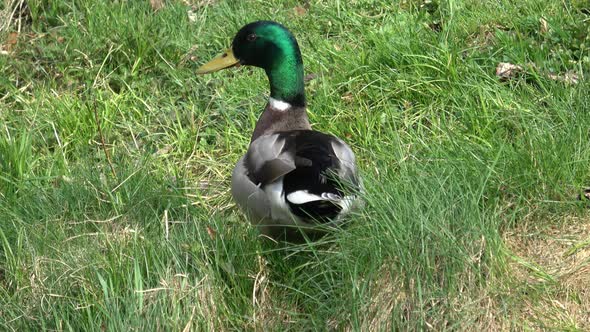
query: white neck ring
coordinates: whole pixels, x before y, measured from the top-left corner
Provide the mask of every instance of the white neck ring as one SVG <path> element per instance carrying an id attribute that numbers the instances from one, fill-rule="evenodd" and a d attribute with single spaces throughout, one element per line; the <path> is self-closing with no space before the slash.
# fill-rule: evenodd
<path id="1" fill-rule="evenodd" d="M 285 111 L 290 108 L 292 107 L 292 105 L 284 101 L 278 100 L 271 97 L 269 99 L 269 103 L 271 107 L 280 111 Z"/>

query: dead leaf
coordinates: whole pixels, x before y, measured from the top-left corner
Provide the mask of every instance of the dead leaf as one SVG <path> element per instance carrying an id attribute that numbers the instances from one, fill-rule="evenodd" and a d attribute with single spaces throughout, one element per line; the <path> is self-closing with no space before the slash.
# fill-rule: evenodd
<path id="1" fill-rule="evenodd" d="M 198 45 L 193 45 L 182 58 L 180 62 L 179 61 L 179 65 L 183 65 L 189 61 L 196 62 L 198 61 L 199 57 L 193 54 L 198 49 Z"/>
<path id="2" fill-rule="evenodd" d="M 215 239 L 216 235 L 216 232 L 212 227 L 208 226 L 207 225 L 206 229 L 209 236 L 212 240 Z"/>
<path id="3" fill-rule="evenodd" d="M 4 44 L 2 46 L 0 43 L 0 53 L 6 55 L 12 52 L 15 48 L 18 42 L 19 34 L 16 32 L 13 32 L 9 33 Z"/>
<path id="4" fill-rule="evenodd" d="M 197 21 L 198 16 L 196 12 L 192 10 L 188 10 L 187 13 L 189 21 L 189 22 L 193 23 Z"/>
<path id="5" fill-rule="evenodd" d="M 567 84 L 573 85 L 579 83 L 579 76 L 576 72 L 572 71 L 569 71 L 562 75 L 560 75 L 552 73 L 547 74 L 547 77 L 550 79 L 563 82 Z"/>
<path id="6" fill-rule="evenodd" d="M 523 67 L 509 63 L 502 63 L 504 62 L 497 64 L 496 71 L 496 76 L 497 76 L 504 80 L 512 78 L 516 77 L 515 76 L 523 71 Z"/>
<path id="7" fill-rule="evenodd" d="M 156 155 L 162 156 L 160 155 L 166 155 L 172 150 L 172 146 L 170 145 L 165 145 L 165 146 L 161 148 L 156 151 Z"/>
<path id="8" fill-rule="evenodd" d="M 207 190 L 210 186 L 210 182 L 207 180 L 202 180 L 198 182 L 198 188 L 201 190 Z"/>
<path id="9" fill-rule="evenodd" d="M 296 6 L 295 8 L 294 6 L 294 11 L 297 16 L 303 16 L 307 13 L 307 9 L 301 6 Z"/>
<path id="10" fill-rule="evenodd" d="M 341 96 L 341 99 L 347 102 L 351 102 L 354 98 L 351 92 L 346 92 L 345 94 Z"/>
<path id="11" fill-rule="evenodd" d="M 413 103 L 412 102 L 407 100 L 403 100 L 403 105 L 404 109 L 408 110 L 409 109 L 413 106 Z"/>
<path id="12" fill-rule="evenodd" d="M 11 32 L 8 36 L 6 42 L 7 45 L 11 45 L 13 46 L 17 44 L 19 35 L 17 32 Z"/>
<path id="13" fill-rule="evenodd" d="M 543 18 L 541 18 L 539 19 L 540 23 L 540 30 L 541 34 L 546 34 L 549 30 L 548 22 Z"/>
<path id="14" fill-rule="evenodd" d="M 316 78 L 318 75 L 314 73 L 310 73 L 310 74 L 305 75 L 304 80 L 304 82 L 307 82 L 312 80 Z"/>
<path id="15" fill-rule="evenodd" d="M 520 75 L 524 74 L 525 70 L 523 66 L 509 63 L 499 63 L 496 68 L 496 74 L 501 80 L 505 80 L 512 79 Z M 552 80 L 559 81 L 564 83 L 570 85 L 578 84 L 580 80 L 580 75 L 576 72 L 571 70 L 563 74 L 549 73 L 543 73 L 544 76 Z M 532 70 L 535 71 L 538 67 L 533 63 L 527 63 L 525 66 L 528 70 Z"/>
<path id="16" fill-rule="evenodd" d="M 156 11 L 160 10 L 160 9 L 164 8 L 165 4 L 164 5 L 164 0 L 150 0 L 150 4 L 153 10 Z"/>
<path id="17" fill-rule="evenodd" d="M 194 1 L 183 0 L 182 2 L 186 5 L 191 7 L 194 10 L 213 4 L 215 1 L 216 0 L 202 0 L 198 1 L 195 3 L 193 3 Z"/>

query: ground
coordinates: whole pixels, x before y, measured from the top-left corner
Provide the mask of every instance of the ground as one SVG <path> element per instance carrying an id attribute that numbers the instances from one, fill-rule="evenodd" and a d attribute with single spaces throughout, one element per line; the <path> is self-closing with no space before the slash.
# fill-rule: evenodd
<path id="1" fill-rule="evenodd" d="M 9 0 L 0 7 L 0 330 L 162 330 L 590 330 L 590 203 L 583 190 L 590 185 L 590 102 L 589 87 L 590 3 L 586 1 L 425 1 L 172 1 L 27 1 L 27 6 L 16 6 Z M 366 190 L 364 207 L 351 215 L 348 226 L 310 244 L 275 243 L 258 235 L 232 201 L 229 189 L 232 166 L 245 151 L 254 125 L 268 97 L 268 84 L 262 70 L 240 67 L 205 76 L 194 75 L 197 67 L 229 46 L 234 33 L 245 23 L 262 19 L 276 20 L 293 31 L 303 51 L 309 116 L 314 128 L 345 139 L 356 153 Z"/>

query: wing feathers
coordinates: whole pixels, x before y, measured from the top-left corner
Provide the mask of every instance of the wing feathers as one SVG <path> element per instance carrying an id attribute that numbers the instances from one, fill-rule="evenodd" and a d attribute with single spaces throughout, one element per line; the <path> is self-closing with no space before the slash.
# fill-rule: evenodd
<path id="1" fill-rule="evenodd" d="M 265 185 L 274 181 L 292 171 L 296 168 L 293 155 L 288 149 L 285 149 L 286 140 L 278 134 L 261 136 L 252 143 L 246 155 L 246 167 L 248 171 L 248 175 L 252 178 L 255 183 Z"/>
<path id="2" fill-rule="evenodd" d="M 268 161 L 262 165 L 257 173 L 256 178 L 259 183 L 265 184 L 273 182 L 282 176 L 294 170 L 295 168 L 293 162 L 289 160 L 279 159 L 273 159 Z"/>
<path id="3" fill-rule="evenodd" d="M 354 153 L 344 142 L 335 137 L 315 131 L 299 130 L 261 136 L 252 142 L 248 151 L 244 158 L 244 176 L 256 187 L 260 188 L 261 192 L 250 188 L 250 192 L 265 193 L 266 199 L 263 205 L 267 206 L 268 213 L 256 213 L 260 215 L 271 215 L 273 220 L 277 218 L 282 222 L 297 220 L 302 221 L 318 220 L 324 222 L 331 220 L 348 211 L 355 197 L 345 194 L 344 188 L 350 184 L 358 187 Z"/>

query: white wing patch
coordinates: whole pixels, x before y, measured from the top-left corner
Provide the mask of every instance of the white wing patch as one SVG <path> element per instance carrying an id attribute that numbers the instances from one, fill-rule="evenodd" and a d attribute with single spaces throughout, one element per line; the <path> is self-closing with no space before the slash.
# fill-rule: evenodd
<path id="1" fill-rule="evenodd" d="M 292 192 L 288 195 L 287 196 L 287 200 L 293 204 L 302 204 L 315 201 L 321 200 L 325 200 L 326 199 L 321 196 L 317 196 L 319 195 L 312 194 L 307 190 L 300 190 Z"/>
<path id="2" fill-rule="evenodd" d="M 298 190 L 287 195 L 287 199 L 290 203 L 298 205 L 316 201 L 330 201 L 340 206 L 342 210 L 341 210 L 340 214 L 342 215 L 348 213 L 357 197 L 353 195 L 350 195 L 342 197 L 332 193 L 323 193 L 320 195 L 312 194 L 307 190 Z"/>

